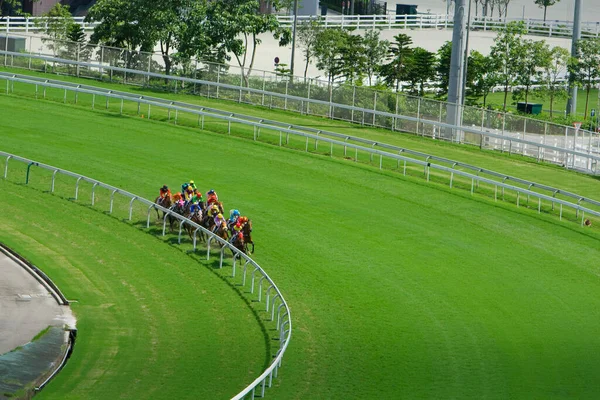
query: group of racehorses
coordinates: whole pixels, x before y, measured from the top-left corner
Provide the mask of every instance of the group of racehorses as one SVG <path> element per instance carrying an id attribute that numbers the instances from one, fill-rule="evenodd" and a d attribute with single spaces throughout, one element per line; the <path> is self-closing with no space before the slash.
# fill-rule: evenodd
<path id="1" fill-rule="evenodd" d="M 209 204 L 202 201 L 194 203 L 192 200 L 184 201 L 180 192 L 173 195 L 170 192 L 162 194 L 156 198 L 155 203 L 158 205 L 184 217 L 212 232 L 224 240 L 228 241 L 239 250 L 246 254 L 250 254 L 254 252 L 254 243 L 251 236 L 252 230 L 252 221 L 246 217 L 239 217 L 225 221 L 224 216 L 223 204 L 219 201 Z M 170 214 L 163 213 L 163 218 L 168 218 L 170 229 L 172 231 L 176 218 Z M 191 238 L 196 229 L 188 223 L 185 228 Z M 207 237 L 202 230 L 198 230 L 200 241 L 206 241 Z M 159 210 L 157 209 L 157 216 L 160 218 Z M 214 210 L 211 216 L 210 207 Z M 216 208 L 212 207 L 218 207 L 218 212 L 216 212 Z"/>

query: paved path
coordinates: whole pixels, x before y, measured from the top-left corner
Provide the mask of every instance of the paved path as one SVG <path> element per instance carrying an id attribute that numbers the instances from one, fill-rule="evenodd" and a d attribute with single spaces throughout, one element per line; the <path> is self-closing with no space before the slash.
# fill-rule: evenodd
<path id="1" fill-rule="evenodd" d="M 12 350 L 29 342 L 38 333 L 49 326 L 63 327 L 65 324 L 74 325 L 74 320 L 68 307 L 58 305 L 56 301 L 51 295 L 33 276 L 2 253 L 0 253 L 0 355 Z"/>

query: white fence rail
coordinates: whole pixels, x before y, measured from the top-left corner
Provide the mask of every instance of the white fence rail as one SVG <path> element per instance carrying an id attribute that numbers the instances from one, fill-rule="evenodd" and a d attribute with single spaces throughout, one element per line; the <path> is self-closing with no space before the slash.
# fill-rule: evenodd
<path id="1" fill-rule="evenodd" d="M 539 185 L 536 189 L 546 190 L 551 189 L 555 190 L 552 195 L 540 193 L 531 190 L 534 185 L 530 185 L 527 189 L 506 183 L 507 178 L 500 182 L 490 178 L 480 176 L 481 170 L 474 174 L 464 171 L 455 169 L 456 165 L 445 166 L 432 163 L 430 159 L 420 160 L 405 156 L 401 153 L 397 154 L 382 150 L 351 143 L 289 128 L 273 126 L 261 121 L 250 121 L 237 117 L 208 112 L 173 104 L 167 104 L 143 98 L 133 98 L 112 93 L 96 92 L 92 90 L 49 83 L 30 82 L 16 78 L 7 78 L 7 84 L 11 81 L 28 83 L 36 86 L 36 94 L 38 86 L 49 87 L 64 90 L 65 96 L 65 102 L 67 92 L 91 94 L 121 100 L 121 110 L 124 101 L 130 101 L 138 104 L 138 113 L 140 104 L 148 105 L 148 116 L 149 118 L 152 106 L 175 111 L 175 123 L 178 113 L 188 113 L 198 116 L 198 125 L 204 128 L 204 118 L 208 117 L 228 122 L 228 132 L 231 133 L 233 123 L 252 127 L 254 131 L 254 140 L 258 140 L 261 129 L 279 133 L 279 145 L 283 144 L 282 134 L 286 134 L 286 144 L 290 134 L 304 139 L 306 143 L 305 151 L 309 151 L 309 141 L 313 140 L 316 148 L 319 142 L 328 143 L 331 156 L 334 152 L 334 147 L 343 148 L 345 156 L 350 148 L 355 151 L 355 161 L 358 161 L 359 151 L 369 154 L 371 163 L 374 157 L 379 157 L 379 168 L 383 170 L 383 163 L 384 159 L 393 161 L 397 166 L 398 170 L 402 169 L 404 175 L 407 175 L 407 165 L 414 167 L 422 168 L 424 176 L 428 182 L 432 171 L 449 175 L 449 184 L 451 189 L 455 181 L 455 175 L 471 182 L 471 195 L 482 182 L 494 187 L 494 200 L 498 201 L 498 188 L 501 192 L 501 199 L 505 198 L 505 190 L 515 191 L 516 195 L 516 205 L 520 206 L 520 195 L 526 196 L 528 205 L 531 197 L 538 199 L 538 212 L 541 213 L 542 200 L 551 203 L 553 211 L 556 204 L 560 206 L 559 219 L 563 218 L 563 205 L 576 211 L 576 219 L 581 214 L 581 224 L 584 223 L 585 214 L 600 217 L 600 211 L 582 206 L 581 202 L 586 201 L 591 205 L 596 205 L 596 201 L 582 197 L 575 203 L 554 197 L 560 192 L 560 190 Z"/>
<path id="2" fill-rule="evenodd" d="M 219 268 L 223 267 L 225 250 L 231 251 L 233 255 L 232 264 L 232 277 L 236 278 L 236 266 L 238 262 L 242 271 L 242 285 L 246 286 L 248 274 L 251 278 L 250 293 L 256 293 L 259 302 L 265 301 L 265 310 L 270 321 L 275 323 L 279 348 L 276 352 L 275 357 L 266 370 L 242 391 L 233 397 L 233 399 L 242 399 L 249 395 L 253 399 L 257 394 L 264 398 L 266 386 L 271 387 L 273 378 L 277 378 L 278 370 L 281 366 L 283 356 L 289 344 L 292 332 L 292 323 L 290 310 L 280 290 L 264 270 L 251 258 L 223 239 L 190 220 L 168 209 L 162 207 L 147 199 L 124 190 L 82 175 L 12 154 L 0 151 L 0 157 L 5 157 L 5 164 L 3 173 L 4 179 L 8 179 L 9 171 L 9 165 L 16 161 L 27 165 L 29 177 L 29 168 L 34 167 L 53 172 L 49 185 L 49 191 L 53 193 L 55 189 L 55 183 L 57 175 L 64 175 L 74 179 L 74 199 L 78 200 L 80 187 L 83 183 L 92 184 L 91 205 L 94 207 L 97 187 L 110 191 L 110 200 L 109 213 L 113 214 L 113 206 L 116 195 L 123 196 L 129 200 L 129 220 L 132 220 L 133 207 L 135 203 L 140 203 L 145 206 L 147 215 L 146 228 L 150 227 L 151 213 L 156 210 L 164 212 L 162 234 L 165 235 L 168 216 L 174 218 L 179 222 L 179 243 L 181 243 L 181 235 L 184 225 L 194 228 L 193 239 L 193 249 L 197 251 L 197 239 L 199 231 L 207 237 L 207 261 L 211 255 L 211 242 L 221 246 L 219 250 L 220 257 Z"/>
<path id="3" fill-rule="evenodd" d="M 523 185 L 529 189 L 534 188 L 546 192 L 554 197 L 557 195 L 576 200 L 578 204 L 586 203 L 591 206 L 600 207 L 600 202 L 582 195 L 528 180 L 508 175 L 470 164 L 401 147 L 374 141 L 368 139 L 320 129 L 265 119 L 258 116 L 246 115 L 194 104 L 173 101 L 153 96 L 140 96 L 134 93 L 117 91 L 98 87 L 36 77 L 0 72 L 0 78 L 17 78 L 32 84 L 41 83 L 57 84 L 61 87 L 70 87 L 73 91 L 82 89 L 96 92 L 100 95 L 113 94 L 134 102 L 141 98 L 165 106 L 174 105 L 202 112 L 206 112 L 223 116 L 232 117 L 252 122 L 257 122 L 268 125 L 274 129 L 287 128 L 316 135 L 318 137 L 327 137 L 339 140 L 354 142 L 374 148 L 409 156 L 417 157 L 425 161 L 435 161 L 449 166 L 453 168 L 463 168 L 476 173 L 477 175 L 500 179 L 504 182 L 508 181 Z"/>
<path id="4" fill-rule="evenodd" d="M 8 52 L 8 41 L 0 52 L 0 60 L 4 59 L 4 65 L 53 72 L 97 79 L 108 79 L 130 84 L 145 85 L 151 82 L 144 72 L 160 74 L 164 80 L 160 89 L 179 91 L 177 76 L 213 82 L 218 85 L 202 86 L 200 92 L 194 83 L 191 93 L 205 96 L 265 105 L 265 96 L 256 97 L 227 97 L 232 91 L 220 91 L 218 84 L 222 83 L 261 90 L 266 93 L 276 93 L 305 98 L 306 102 L 288 102 L 280 98 L 268 106 L 345 120 L 364 125 L 372 125 L 394 130 L 390 119 L 377 117 L 379 111 L 414 116 L 423 121 L 445 121 L 449 103 L 427 98 L 420 98 L 397 92 L 379 91 L 371 88 L 345 85 L 336 86 L 316 79 L 290 78 L 270 71 L 243 71 L 237 67 L 192 60 L 191 70 L 183 70 L 176 64 L 170 75 L 164 75 L 163 59 L 159 54 L 133 51 L 105 46 L 88 45 L 44 39 L 23 35 L 28 41 L 25 52 Z M 515 137 L 560 147 L 598 153 L 600 149 L 598 133 L 508 113 L 468 106 L 460 106 L 459 111 L 463 125 Z M 350 106 L 370 110 L 361 113 L 347 112 L 330 113 L 330 108 L 311 107 L 310 100 L 327 101 L 335 105 L 335 110 L 343 110 L 336 105 Z M 404 131 L 430 137 L 439 136 L 439 132 L 427 129 L 419 124 L 404 124 L 400 129 Z M 573 160 L 567 160 L 557 155 L 548 154 L 548 161 L 574 168 L 587 169 L 585 165 L 573 165 Z M 502 151 L 506 150 L 499 141 L 485 142 L 486 147 Z M 38 49 L 33 44 L 34 40 L 41 45 Z M 159 80 L 154 79 L 151 84 L 156 86 Z M 112 69 L 108 67 L 117 67 L 125 69 Z M 68 59 L 75 62 L 63 62 Z M 536 154 L 524 154 L 536 157 Z M 91 66 L 96 61 L 97 67 Z"/>
<path id="5" fill-rule="evenodd" d="M 482 129 L 478 127 L 450 125 L 442 122 L 442 118 L 432 120 L 418 112 L 415 117 L 335 103 L 326 100 L 308 99 L 303 97 L 199 79 L 172 76 L 167 78 L 175 85 L 175 91 L 180 90 L 185 86 L 197 94 L 255 104 L 344 120 L 401 131 L 414 133 L 436 139 L 445 139 L 445 132 L 450 132 L 453 142 L 475 145 L 484 148 L 515 153 L 562 165 L 566 168 L 571 168 L 590 173 L 599 173 L 598 162 L 600 158 L 600 140 L 596 134 L 567 127 L 561 132 L 552 132 L 548 130 L 542 135 L 534 135 L 505 130 L 503 124 L 502 129 Z M 101 65 L 103 64 L 80 62 L 60 58 L 10 52 L 4 52 L 5 56 L 10 56 L 12 65 L 14 58 L 26 57 L 30 64 L 33 59 L 76 67 L 79 70 L 104 70 L 112 75 L 121 74 L 124 83 L 147 84 L 156 79 L 163 81 L 166 76 L 162 74 Z M 72 90 L 68 86 L 56 84 L 47 84 L 48 87 L 61 87 L 66 90 Z M 23 79 L 11 78 L 7 80 L 28 83 Z M 417 109 L 421 109 L 421 99 L 417 99 Z M 123 96 L 114 96 L 120 100 Z M 147 104 L 160 105 L 151 102 Z"/>
<path id="6" fill-rule="evenodd" d="M 385 15 L 330 15 L 318 17 L 318 21 L 325 27 L 332 27 L 362 29 L 451 29 L 453 25 L 453 17 L 445 14 L 433 14 L 399 15 L 392 13 Z M 471 18 L 471 29 L 485 31 L 498 30 L 504 28 L 508 22 L 523 21 L 529 34 L 551 37 L 571 37 L 573 32 L 573 21 L 546 20 L 527 18 L 499 18 L 478 16 Z M 35 32 L 40 30 L 40 17 L 9 17 L 0 20 L 0 31 L 11 32 Z M 582 22 L 582 32 L 584 38 L 598 37 L 600 33 L 600 22 Z M 294 16 L 278 15 L 277 20 L 285 27 L 292 27 Z M 88 31 L 93 30 L 97 23 L 86 23 L 83 17 L 74 17 L 75 21 Z M 298 23 L 317 18 L 316 16 L 298 16 Z"/>

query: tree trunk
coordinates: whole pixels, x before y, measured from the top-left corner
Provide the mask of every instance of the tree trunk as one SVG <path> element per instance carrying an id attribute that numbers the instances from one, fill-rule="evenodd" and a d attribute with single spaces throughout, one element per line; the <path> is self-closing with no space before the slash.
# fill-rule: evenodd
<path id="1" fill-rule="evenodd" d="M 506 112 L 507 99 L 508 93 L 508 86 L 509 85 L 505 84 L 504 94 L 503 111 Z"/>
<path id="2" fill-rule="evenodd" d="M 554 96 L 551 92 L 550 97 L 550 113 L 551 121 L 553 118 L 553 106 Z"/>
<path id="3" fill-rule="evenodd" d="M 586 102 L 584 116 L 584 120 L 588 119 L 587 118 L 588 112 L 589 96 L 592 84 L 591 83 L 587 86 L 586 95 Z M 576 111 L 575 112 L 576 114 Z"/>
<path id="4" fill-rule="evenodd" d="M 526 86 L 525 93 L 525 102 L 527 105 L 528 101 L 528 98 L 529 86 Z"/>
<path id="5" fill-rule="evenodd" d="M 544 6 L 544 18 L 543 16 L 544 23 L 546 22 L 546 18 L 547 6 Z"/>
<path id="6" fill-rule="evenodd" d="M 306 61 L 304 72 L 304 80 L 306 81 L 307 76 L 307 72 L 310 60 L 310 59 L 307 53 L 306 55 L 305 53 Z M 308 54 L 308 49 L 307 52 Z"/>

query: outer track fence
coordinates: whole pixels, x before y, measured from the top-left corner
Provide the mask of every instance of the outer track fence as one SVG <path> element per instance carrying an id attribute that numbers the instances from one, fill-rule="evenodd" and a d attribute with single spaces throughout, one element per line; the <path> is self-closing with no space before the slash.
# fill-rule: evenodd
<path id="1" fill-rule="evenodd" d="M 7 66 L 106 80 L 128 84 L 154 87 L 164 90 L 240 102 L 352 122 L 363 125 L 380 127 L 438 139 L 447 137 L 432 123 L 446 121 L 449 103 L 427 98 L 414 97 L 400 92 L 381 91 L 366 87 L 347 85 L 333 85 L 329 82 L 299 77 L 291 78 L 271 71 L 248 70 L 237 67 L 194 60 L 185 68 L 175 62 L 170 75 L 164 75 L 164 60 L 159 53 L 142 52 L 104 46 L 89 45 L 24 36 L 27 42 L 27 52 L 9 52 L 8 41 L 0 52 L 0 59 Z M 571 149 L 598 155 L 600 151 L 600 136 L 595 132 L 497 111 L 468 106 L 457 106 L 462 126 L 496 134 L 506 138 L 524 139 L 558 148 Z M 509 146 L 507 141 L 496 138 L 480 141 L 480 136 L 466 134 L 462 131 L 453 131 L 455 141 L 501 151 L 514 152 L 536 158 L 540 157 L 535 146 Z M 540 154 L 547 161 L 589 172 L 589 164 L 557 152 L 545 151 Z M 415 117 L 414 121 L 402 120 L 401 115 Z M 34 40 L 40 43 L 39 49 L 33 45 Z"/>
<path id="2" fill-rule="evenodd" d="M 54 194 L 57 181 L 62 177 L 67 177 L 67 181 L 62 181 L 64 188 L 71 186 L 74 200 L 81 199 L 83 186 L 87 185 L 87 192 L 92 206 L 98 205 L 98 192 L 104 189 L 105 198 L 111 200 L 101 203 L 112 215 L 119 197 L 127 201 L 119 208 L 127 214 L 130 222 L 133 217 L 134 207 L 142 207 L 138 214 L 144 215 L 144 226 L 150 229 L 151 217 L 157 210 L 165 213 L 162 219 L 162 235 L 166 233 L 167 218 L 171 217 L 177 219 L 179 231 L 178 243 L 181 243 L 181 230 L 186 226 L 193 228 L 193 251 L 199 250 L 197 245 L 202 233 L 206 238 L 206 257 L 207 261 L 218 250 L 219 268 L 223 268 L 225 259 L 225 250 L 232 251 L 232 278 L 241 276 L 241 286 L 250 286 L 250 293 L 256 296 L 259 303 L 263 301 L 266 318 L 274 324 L 277 332 L 275 339 L 279 341 L 279 347 L 269 367 L 246 388 L 232 398 L 234 399 L 253 398 L 258 395 L 264 397 L 266 388 L 272 386 L 273 378 L 276 378 L 292 334 L 292 322 L 290 310 L 280 290 L 266 272 L 251 258 L 221 238 L 190 220 L 170 210 L 157 205 L 151 201 L 127 191 L 79 174 L 1 151 L 0 156 L 4 158 L 4 167 L 0 173 L 7 180 L 11 170 L 16 179 L 22 179 L 23 172 L 18 172 L 8 166 L 16 162 L 27 167 L 25 182 L 29 181 L 30 175 L 41 175 L 36 168 L 49 172 L 39 177 L 38 184 L 46 184 L 49 192 Z"/>
<path id="3" fill-rule="evenodd" d="M 444 122 L 425 119 L 420 115 L 410 116 L 344 105 L 323 100 L 308 99 L 300 97 L 233 85 L 182 77 L 169 77 L 181 87 L 198 87 L 202 91 L 224 92 L 235 93 L 238 102 L 244 102 L 277 108 L 282 108 L 301 112 L 322 115 L 313 111 L 319 109 L 331 118 L 344 119 L 343 115 L 369 115 L 373 126 L 379 126 L 376 121 L 386 121 L 386 127 L 392 130 L 409 131 L 416 129 L 417 134 L 443 140 L 452 138 L 453 142 L 475 145 L 482 148 L 506 151 L 510 154 L 514 153 L 562 165 L 566 168 L 571 168 L 594 174 L 599 173 L 597 162 L 600 158 L 600 138 L 574 130 L 574 137 L 568 137 L 568 131 L 554 136 L 551 131 L 542 136 L 527 136 L 516 133 L 486 130 L 465 126 L 449 125 Z M 25 55 L 29 58 L 41 59 L 89 68 L 102 68 L 123 73 L 125 77 L 140 76 L 144 82 L 165 76 L 158 73 L 134 71 L 118 67 L 105 67 L 98 64 L 77 62 L 45 56 Z M 0 79 L 7 79 L 7 93 L 9 89 L 8 80 L 26 83 L 27 79 L 4 75 Z M 38 86 L 59 87 L 58 82 L 54 84 L 39 82 Z M 13 57 L 20 57 L 20 53 L 8 52 Z M 63 83 L 65 91 L 74 89 Z M 87 92 L 82 88 L 74 90 L 80 92 Z M 121 99 L 123 96 L 112 96 Z M 95 93 L 105 95 L 100 91 Z"/>
<path id="4" fill-rule="evenodd" d="M 39 87 L 58 89 L 63 94 L 65 103 L 68 91 L 76 96 L 85 94 L 92 95 L 92 107 L 97 97 L 102 96 L 106 101 L 97 101 L 98 106 L 109 106 L 109 99 L 116 99 L 120 101 L 120 113 L 124 110 L 124 102 L 128 101 L 139 114 L 141 104 L 147 107 L 149 118 L 151 110 L 166 110 L 169 116 L 174 114 L 174 122 L 186 115 L 193 115 L 192 121 L 202 128 L 210 121 L 222 127 L 226 124 L 226 133 L 231 134 L 232 130 L 244 130 L 254 141 L 261 140 L 282 146 L 290 145 L 308 152 L 314 150 L 332 156 L 338 156 L 355 161 L 362 161 L 377 165 L 381 169 L 397 170 L 404 175 L 415 175 L 423 177 L 428 181 L 446 182 L 451 188 L 458 187 L 490 196 L 496 200 L 515 201 L 518 207 L 524 205 L 521 197 L 526 198 L 526 206 L 530 204 L 530 198 L 538 199 L 537 209 L 540 214 L 542 210 L 542 202 L 546 202 L 543 210 L 553 213 L 557 205 L 560 209 L 559 218 L 563 219 L 563 205 L 574 212 L 573 219 L 580 220 L 583 225 L 585 216 L 591 217 L 600 216 L 599 202 L 573 193 L 509 176 L 444 159 L 427 155 L 424 160 L 411 157 L 401 149 L 392 153 L 390 148 L 374 143 L 369 147 L 347 141 L 285 127 L 270 125 L 264 121 L 251 121 L 229 115 L 225 115 L 142 98 L 132 98 L 109 92 L 99 92 L 49 83 L 34 83 L 16 78 L 10 78 L 7 82 L 22 82 L 36 86 L 36 94 Z M 452 162 L 449 166 L 435 164 L 431 161 Z M 465 167 L 468 171 L 459 170 L 455 167 Z M 577 199 L 576 203 L 570 202 L 571 199 Z M 525 184 L 526 188 L 516 186 Z M 414 157 L 419 152 L 412 152 Z"/>
<path id="5" fill-rule="evenodd" d="M 321 137 L 336 139 L 384 150 L 427 161 L 434 161 L 450 167 L 454 169 L 459 168 L 474 172 L 480 176 L 486 176 L 492 179 L 499 179 L 503 182 L 509 181 L 515 184 L 520 184 L 529 189 L 534 189 L 554 197 L 558 195 L 564 198 L 576 200 L 578 203 L 600 208 L 600 202 L 581 195 L 532 181 L 512 176 L 470 164 L 409 149 L 384 143 L 376 142 L 363 138 L 320 129 L 285 123 L 253 116 L 230 112 L 208 107 L 187 103 L 173 101 L 161 98 L 149 96 L 142 96 L 129 92 L 116 91 L 92 86 L 34 77 L 0 72 L 0 78 L 17 78 L 25 80 L 33 84 L 40 83 L 56 84 L 69 87 L 73 90 L 85 89 L 106 94 L 117 95 L 134 102 L 141 98 L 166 106 L 175 105 L 198 111 L 270 125 L 273 129 L 286 128 L 315 135 Z M 318 148 L 318 140 L 315 140 L 315 149 Z M 177 123 L 177 113 L 174 118 L 174 123 Z"/>

